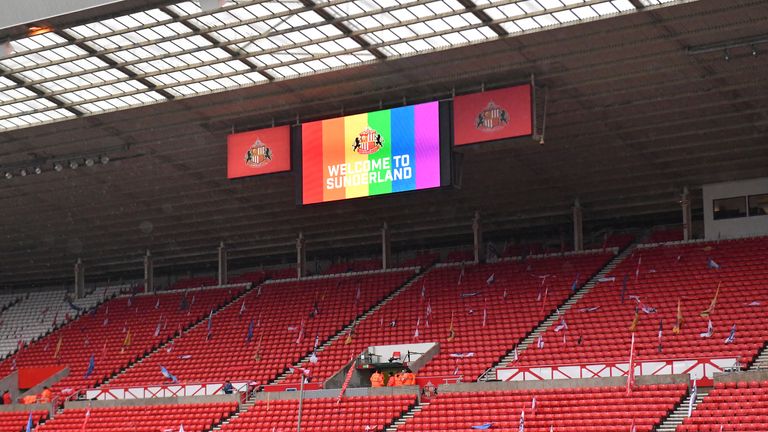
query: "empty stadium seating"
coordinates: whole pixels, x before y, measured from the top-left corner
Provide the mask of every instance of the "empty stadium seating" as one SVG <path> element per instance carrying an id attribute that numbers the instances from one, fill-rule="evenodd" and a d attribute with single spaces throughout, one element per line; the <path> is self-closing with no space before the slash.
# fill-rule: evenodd
<path id="1" fill-rule="evenodd" d="M 199 432 L 206 431 L 232 414 L 237 408 L 237 403 L 210 403 L 186 405 L 121 406 L 113 407 L 92 407 L 85 428 L 83 425 L 86 420 L 86 408 L 69 408 L 58 414 L 55 418 L 38 427 L 35 432 L 80 432 L 84 430 L 91 431 L 139 431 L 144 432 L 169 431 L 178 432 L 183 424 L 184 432 Z"/>
<path id="2" fill-rule="evenodd" d="M 318 355 L 318 364 L 304 364 L 312 370 L 316 379 L 323 380 L 329 378 L 354 356 L 360 353 L 369 346 L 421 342 L 440 342 L 442 351 L 420 371 L 418 375 L 462 375 L 465 380 L 473 380 L 499 359 L 570 295 L 573 281 L 578 277 L 578 283 L 582 284 L 611 258 L 611 254 L 595 253 L 563 257 L 553 257 L 517 262 L 510 261 L 465 267 L 461 284 L 457 283 L 462 271 L 459 266 L 435 267 L 383 307 L 356 326 L 350 344 L 345 337 L 335 341 Z M 455 339 L 448 340 L 452 317 Z M 471 353 L 472 355 L 457 359 L 450 354 Z M 488 287 L 487 281 L 492 274 L 496 281 Z M 486 327 L 483 326 L 483 314 L 487 308 Z M 431 316 L 426 318 L 427 305 L 431 310 Z M 419 338 L 414 337 L 418 322 Z M 546 281 L 538 276 L 549 275 Z"/>
<path id="3" fill-rule="evenodd" d="M 750 382 L 738 382 L 716 383 L 714 388 L 698 405 L 691 418 L 686 418 L 683 423 L 677 427 L 676 432 L 717 432 L 721 430 L 730 432 L 735 431 L 768 431 L 768 381 L 752 381 Z"/>
<path id="4" fill-rule="evenodd" d="M 357 272 L 378 270 L 382 268 L 382 260 L 379 258 L 372 258 L 363 260 L 343 261 L 331 264 L 322 274 L 330 275 L 331 274 L 337 274 L 349 272 Z"/>
<path id="5" fill-rule="evenodd" d="M 683 232 L 682 228 L 669 228 L 665 229 L 656 229 L 652 231 L 646 243 L 659 243 L 681 241 L 683 240 Z"/>
<path id="6" fill-rule="evenodd" d="M 19 432 L 25 430 L 29 420 L 29 416 L 30 412 L 26 411 L 16 411 L 12 412 L 0 412 L 0 430 L 10 432 Z M 36 426 L 40 421 L 48 418 L 48 411 L 32 411 L 32 415 L 33 425 Z"/>
<path id="7" fill-rule="evenodd" d="M 738 358 L 742 363 L 749 364 L 764 345 L 768 326 L 766 287 L 768 283 L 768 237 L 705 243 L 700 242 L 638 249 L 611 272 L 616 280 L 598 284 L 569 311 L 566 317 L 569 339 L 568 344 L 553 342 L 540 349 L 532 346 L 521 355 L 520 364 L 529 366 L 616 362 L 628 360 L 631 335 L 629 328 L 633 320 L 636 306 L 654 308 L 658 312 L 647 314 L 640 311 L 636 334 L 637 358 L 644 361 L 658 359 Z M 707 330 L 707 319 L 699 315 L 710 305 L 719 283 L 721 287 L 715 308 L 710 317 L 714 327 L 714 335 L 703 339 L 699 334 Z M 680 334 L 673 334 L 679 299 L 684 322 Z M 724 343 L 735 323 L 737 327 L 735 342 Z M 663 319 L 662 350 L 658 348 L 659 321 Z M 628 278 L 624 303 L 620 300 L 624 275 Z M 558 340 L 551 327 L 545 335 L 545 340 Z M 583 310 L 593 306 L 601 309 L 589 313 Z M 721 268 L 709 268 L 709 258 Z M 639 296 L 641 304 L 629 296 Z M 573 343 L 582 338 L 582 344 Z"/>
<path id="8" fill-rule="evenodd" d="M 344 397 L 338 404 L 336 398 L 305 399 L 303 402 L 301 430 L 309 432 L 342 431 L 380 431 L 407 410 L 415 403 L 415 395 Z M 298 400 L 274 400 L 270 401 L 260 400 L 250 409 L 222 427 L 221 431 L 230 432 L 256 432 L 288 431 L 296 429 L 298 413 Z"/>
<path id="9" fill-rule="evenodd" d="M 0 363 L 0 376 L 6 376 L 14 367 L 62 365 L 70 367 L 70 374 L 53 386 L 54 392 L 63 390 L 67 393 L 91 387 L 112 375 L 169 338 L 180 329 L 208 315 L 210 311 L 224 304 L 240 292 L 244 287 L 201 290 L 117 298 L 107 302 L 91 313 L 85 315 L 34 343 Z M 86 376 L 91 356 L 94 356 L 94 369 L 91 375 Z M 188 297 L 186 310 L 182 310 L 182 298 Z"/>
<path id="10" fill-rule="evenodd" d="M 637 432 L 649 432 L 680 402 L 686 392 L 686 384 L 678 385 L 660 385 L 640 386 L 628 397 L 623 387 L 577 388 L 566 388 L 531 390 L 489 391 L 466 393 L 443 393 L 432 399 L 429 405 L 397 430 L 404 432 L 440 431 L 470 431 L 472 426 L 492 423 L 492 430 L 518 431 L 522 411 L 525 411 L 525 431 L 547 432 L 551 428 L 556 431 L 579 431 L 602 432 L 630 431 L 633 423 Z M 532 406 L 535 396 L 536 402 L 535 411 Z"/>
<path id="11" fill-rule="evenodd" d="M 22 297 L 21 301 L 4 311 L 0 317 L 0 358 L 16 351 L 21 342 L 27 343 L 51 331 L 58 325 L 63 323 L 118 293 L 122 287 L 118 286 L 104 287 L 97 288 L 83 298 L 72 301 L 74 309 L 67 300 L 67 294 L 65 290 L 32 292 Z"/>
<path id="12" fill-rule="evenodd" d="M 192 277 L 179 279 L 172 283 L 168 290 L 176 290 L 194 288 L 206 287 L 215 286 L 219 284 L 217 278 L 208 276 L 202 276 L 200 277 Z"/>
<path id="13" fill-rule="evenodd" d="M 402 260 L 399 267 L 413 267 L 418 266 L 423 269 L 428 267 L 439 261 L 440 257 L 439 253 L 424 252 L 422 253 L 417 253 L 414 257 Z"/>
<path id="14" fill-rule="evenodd" d="M 312 350 L 316 337 L 323 343 L 362 313 L 377 303 L 413 275 L 413 271 L 401 271 L 284 281 L 264 284 L 250 292 L 244 299 L 221 311 L 213 318 L 213 338 L 207 341 L 207 326 L 201 325 L 174 341 L 172 352 L 161 350 L 109 384 L 115 387 L 162 383 L 163 379 L 158 372 L 160 365 L 164 365 L 184 383 L 220 382 L 228 378 L 234 380 L 254 380 L 264 385 Z M 245 339 L 252 319 L 254 323 L 253 339 L 249 342 Z M 319 312 L 313 319 L 310 315 L 316 303 Z M 257 352 L 261 359 L 254 360 Z"/>

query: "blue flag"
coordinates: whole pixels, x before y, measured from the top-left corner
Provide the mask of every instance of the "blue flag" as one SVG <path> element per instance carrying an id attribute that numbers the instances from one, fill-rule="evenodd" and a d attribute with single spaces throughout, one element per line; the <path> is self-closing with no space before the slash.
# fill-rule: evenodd
<path id="1" fill-rule="evenodd" d="M 252 318 L 251 321 L 250 321 L 246 338 L 247 342 L 251 342 L 254 334 L 254 322 Z"/>
<path id="2" fill-rule="evenodd" d="M 32 432 L 33 428 L 33 417 L 31 411 L 28 418 L 28 421 L 26 427 L 26 432 Z"/>
<path id="3" fill-rule="evenodd" d="M 726 344 L 730 344 L 734 342 L 735 341 L 736 331 L 736 324 L 733 324 L 729 336 L 725 339 L 724 343 Z"/>
<path id="4" fill-rule="evenodd" d="M 177 377 L 170 373 L 165 367 L 161 365 L 160 367 L 162 375 L 167 379 L 170 379 L 173 383 L 177 383 L 178 381 Z"/>
<path id="5" fill-rule="evenodd" d="M 95 367 L 95 357 L 93 353 L 90 358 L 88 367 L 86 372 L 84 378 L 88 378 L 93 372 Z"/>
<path id="6" fill-rule="evenodd" d="M 621 303 L 623 304 L 625 300 L 625 296 L 627 288 L 628 276 L 626 273 L 623 279 L 621 293 Z"/>
<path id="7" fill-rule="evenodd" d="M 707 267 L 710 269 L 720 269 L 720 265 L 713 260 L 713 259 L 708 257 L 707 262 Z"/>
<path id="8" fill-rule="evenodd" d="M 211 311 L 208 318 L 207 329 L 207 339 L 211 339 L 212 335 L 212 318 L 213 310 L 211 310 Z"/>
<path id="9" fill-rule="evenodd" d="M 482 430 L 490 429 L 492 427 L 493 423 L 490 422 L 479 425 L 475 425 L 471 426 L 471 429 Z"/>
<path id="10" fill-rule="evenodd" d="M 571 291 L 574 292 L 577 290 L 578 286 L 579 279 L 580 277 L 580 273 L 577 273 L 577 274 L 573 282 L 571 287 Z"/>

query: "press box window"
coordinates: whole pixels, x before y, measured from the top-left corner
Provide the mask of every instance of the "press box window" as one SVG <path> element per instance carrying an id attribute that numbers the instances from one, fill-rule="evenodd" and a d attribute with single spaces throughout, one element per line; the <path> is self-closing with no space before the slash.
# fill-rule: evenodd
<path id="1" fill-rule="evenodd" d="M 714 220 L 718 220 L 725 219 L 745 217 L 747 216 L 746 197 L 740 197 L 727 198 L 719 199 L 715 199 L 713 202 L 713 212 Z"/>
<path id="2" fill-rule="evenodd" d="M 749 205 L 749 216 L 755 216 L 768 215 L 768 194 L 763 194 L 759 195 L 752 195 L 748 197 Z"/>

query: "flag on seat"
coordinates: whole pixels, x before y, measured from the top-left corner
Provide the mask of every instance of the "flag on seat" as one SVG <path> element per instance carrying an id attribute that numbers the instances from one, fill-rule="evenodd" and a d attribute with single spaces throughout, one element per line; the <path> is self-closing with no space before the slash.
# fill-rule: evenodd
<path id="1" fill-rule="evenodd" d="M 93 353 L 90 358 L 87 370 L 85 374 L 84 378 L 88 378 L 93 372 L 95 367 L 95 357 Z"/>
<path id="2" fill-rule="evenodd" d="M 662 352 L 663 350 L 663 343 L 662 345 L 663 337 L 663 321 L 661 318 L 659 322 L 658 339 L 658 352 Z"/>
<path id="3" fill-rule="evenodd" d="M 637 326 L 639 322 L 639 311 L 637 307 L 635 307 L 634 317 L 629 329 L 630 332 L 635 332 L 637 328 Z"/>
<path id="4" fill-rule="evenodd" d="M 172 374 L 168 371 L 166 367 L 160 365 L 160 369 L 161 373 L 165 378 L 170 380 L 174 383 L 178 383 L 178 381 L 177 377 Z"/>
<path id="5" fill-rule="evenodd" d="M 525 421 L 524 408 L 521 412 L 519 423 L 519 427 L 518 431 L 520 432 L 524 432 L 525 430 Z"/>
<path id="6" fill-rule="evenodd" d="M 91 413 L 91 408 L 90 403 L 89 403 L 86 410 L 84 419 L 83 423 L 81 427 L 81 432 L 83 432 L 86 430 L 86 426 L 89 420 Z"/>
<path id="7" fill-rule="evenodd" d="M 626 291 L 627 289 L 628 275 L 625 274 L 622 283 L 622 287 L 620 295 L 621 303 L 623 304 L 625 300 Z"/>
<path id="8" fill-rule="evenodd" d="M 158 296 L 156 303 L 154 307 L 155 309 L 159 309 L 160 305 L 160 299 Z"/>
<path id="9" fill-rule="evenodd" d="M 451 316 L 451 318 L 449 328 L 449 335 L 448 333 L 447 341 L 453 341 L 455 337 L 454 324 L 454 315 L 452 311 Z"/>
<path id="10" fill-rule="evenodd" d="M 720 265 L 716 262 L 710 257 L 708 257 L 707 260 L 707 266 L 709 269 L 713 269 L 717 270 L 720 269 Z"/>
<path id="11" fill-rule="evenodd" d="M 734 342 L 735 341 L 736 331 L 736 324 L 733 324 L 729 336 L 725 339 L 724 343 L 726 344 L 730 344 Z"/>
<path id="12" fill-rule="evenodd" d="M 60 334 L 57 342 L 54 354 L 54 359 L 58 359 L 62 345 L 62 335 Z"/>
<path id="13" fill-rule="evenodd" d="M 251 342 L 254 334 L 254 321 L 255 320 L 251 319 L 249 325 L 246 337 L 246 341 L 249 342 Z"/>
<path id="14" fill-rule="evenodd" d="M 545 343 L 542 335 L 539 335 L 537 341 L 537 348 L 539 349 L 543 349 L 545 345 Z"/>
<path id="15" fill-rule="evenodd" d="M 687 417 L 691 417 L 693 410 L 693 406 L 697 397 L 697 382 L 698 381 L 694 380 L 692 389 L 688 406 Z"/>
<path id="16" fill-rule="evenodd" d="M 212 308 L 209 314 L 207 325 L 207 334 L 206 339 L 209 340 L 213 337 L 212 330 L 212 318 L 213 312 Z"/>
<path id="17" fill-rule="evenodd" d="M 420 339 L 419 338 L 420 316 L 419 318 L 418 316 L 416 325 L 415 330 L 413 337 L 416 340 Z"/>
<path id="18" fill-rule="evenodd" d="M 244 299 L 241 305 L 240 312 L 239 310 L 239 315 L 242 315 L 246 310 L 246 306 L 245 299 Z"/>
<path id="19" fill-rule="evenodd" d="M 183 425 L 184 424 L 181 424 L 178 432 L 185 432 Z"/>
<path id="20" fill-rule="evenodd" d="M 635 333 L 632 333 L 629 361 L 627 383 L 626 394 L 631 395 L 635 381 Z"/>
<path id="21" fill-rule="evenodd" d="M 465 274 L 465 267 L 463 261 L 460 266 L 460 272 L 457 285 L 461 285 L 463 279 Z"/>
<path id="22" fill-rule="evenodd" d="M 574 292 L 577 290 L 579 284 L 580 274 L 578 272 L 571 286 L 571 291 Z"/>
<path id="23" fill-rule="evenodd" d="M 487 278 L 486 283 L 489 287 L 490 286 L 495 282 L 495 273 L 493 273 Z"/>
<path id="24" fill-rule="evenodd" d="M 478 425 L 475 425 L 471 426 L 471 429 L 480 430 L 485 430 L 490 429 L 493 425 L 493 423 L 489 422 L 487 423 L 482 424 Z"/>
<path id="25" fill-rule="evenodd" d="M 33 428 L 33 419 L 32 412 L 30 412 L 29 415 L 25 431 L 28 432 L 32 432 Z"/>
<path id="26" fill-rule="evenodd" d="M 677 309 L 676 322 L 675 326 L 673 328 L 673 333 L 677 335 L 681 332 L 682 326 L 684 321 L 681 306 L 681 299 L 678 299 Z"/>
<path id="27" fill-rule="evenodd" d="M 705 317 L 709 317 L 712 312 L 714 312 L 721 285 L 721 282 L 719 282 L 714 296 L 710 303 L 709 307 L 705 310 L 700 313 L 700 316 Z"/>
<path id="28" fill-rule="evenodd" d="M 555 333 L 568 329 L 568 326 L 565 320 L 565 316 L 563 315 L 561 318 L 559 325 L 558 325 L 554 328 L 554 332 L 557 332 Z"/>
<path id="29" fill-rule="evenodd" d="M 703 338 L 710 338 L 713 334 L 713 324 L 711 320 L 708 320 L 707 328 L 706 332 L 700 333 L 700 337 Z"/>

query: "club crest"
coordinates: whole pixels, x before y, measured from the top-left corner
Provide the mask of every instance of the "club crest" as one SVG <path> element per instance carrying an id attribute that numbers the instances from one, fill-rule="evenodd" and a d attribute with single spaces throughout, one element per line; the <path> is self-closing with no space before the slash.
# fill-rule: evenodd
<path id="1" fill-rule="evenodd" d="M 268 164 L 272 161 L 272 150 L 257 138 L 257 140 L 248 148 L 244 157 L 245 164 L 250 167 L 256 168 L 264 166 Z"/>
<path id="2" fill-rule="evenodd" d="M 376 152 L 383 147 L 383 141 L 381 135 L 376 130 L 366 127 L 367 128 L 358 134 L 357 138 L 356 136 L 351 149 L 359 154 L 371 154 Z"/>
<path id="3" fill-rule="evenodd" d="M 505 109 L 491 101 L 485 108 L 477 114 L 475 127 L 480 130 L 487 131 L 494 131 L 502 128 L 507 125 L 509 120 L 507 111 Z"/>

